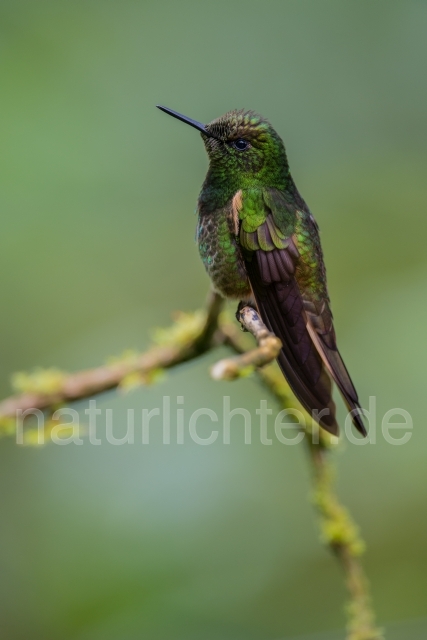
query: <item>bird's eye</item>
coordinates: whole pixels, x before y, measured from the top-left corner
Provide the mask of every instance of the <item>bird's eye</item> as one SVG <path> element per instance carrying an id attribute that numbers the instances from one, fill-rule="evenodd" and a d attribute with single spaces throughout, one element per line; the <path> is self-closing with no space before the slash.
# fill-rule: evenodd
<path id="1" fill-rule="evenodd" d="M 250 144 L 246 141 L 242 139 L 234 140 L 232 144 L 234 148 L 240 151 L 244 151 L 249 145 Z"/>

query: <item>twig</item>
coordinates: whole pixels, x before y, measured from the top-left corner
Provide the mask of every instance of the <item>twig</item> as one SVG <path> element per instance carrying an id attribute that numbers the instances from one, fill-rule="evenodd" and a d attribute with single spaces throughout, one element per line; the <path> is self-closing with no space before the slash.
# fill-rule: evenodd
<path id="1" fill-rule="evenodd" d="M 36 408 L 51 412 L 58 404 L 85 398 L 122 385 L 131 377 L 136 375 L 140 383 L 150 379 L 151 375 L 160 369 L 166 369 L 196 358 L 221 344 L 228 345 L 238 356 L 222 360 L 212 367 L 211 374 L 216 379 L 234 379 L 256 369 L 259 378 L 284 408 L 289 408 L 296 402 L 292 395 L 286 382 L 276 365 L 264 366 L 275 359 L 281 348 L 280 340 L 268 331 L 255 310 L 245 306 L 240 312 L 240 321 L 243 327 L 254 336 L 257 342 L 257 347 L 247 352 L 243 334 L 221 314 L 223 302 L 219 295 L 213 293 L 209 296 L 205 313 L 180 314 L 173 326 L 161 334 L 158 345 L 141 354 L 134 355 L 100 367 L 71 374 L 50 370 L 29 375 L 21 375 L 18 386 L 21 392 L 0 402 L 0 427 L 6 427 L 19 411 Z M 373 611 L 371 607 L 368 584 L 360 559 L 364 546 L 357 529 L 346 510 L 341 506 L 336 496 L 333 484 L 333 475 L 327 455 L 330 439 L 329 435 L 312 423 L 311 428 L 316 437 L 306 437 L 310 462 L 313 470 L 314 500 L 320 514 L 323 537 L 338 559 L 343 570 L 350 599 L 348 607 L 349 620 L 347 640 L 382 640 L 382 633 L 375 628 Z"/>
<path id="2" fill-rule="evenodd" d="M 368 582 L 361 561 L 361 556 L 364 552 L 365 546 L 356 526 L 347 511 L 339 502 L 334 489 L 334 471 L 327 459 L 327 452 L 324 448 L 310 444 L 309 446 L 314 475 L 315 495 L 315 503 L 320 514 L 323 536 L 338 559 L 344 572 L 346 583 L 350 598 L 347 608 L 348 618 L 348 640 L 383 640 L 383 634 L 375 625 L 375 617 L 372 607 Z"/>
<path id="3" fill-rule="evenodd" d="M 172 329 L 167 333 L 168 339 L 165 344 L 153 347 L 144 353 L 95 368 L 72 374 L 67 374 L 54 370 L 53 375 L 49 377 L 49 369 L 43 377 L 38 372 L 25 378 L 21 388 L 23 392 L 10 397 L 0 402 L 0 420 L 15 417 L 17 411 L 32 409 L 46 410 L 56 405 L 89 397 L 117 387 L 129 376 L 136 373 L 143 377 L 158 369 L 166 369 L 196 358 L 211 349 L 214 344 L 214 336 L 218 326 L 218 318 L 223 305 L 223 299 L 218 294 L 210 294 L 205 313 L 191 316 L 191 322 L 187 320 L 190 316 L 185 316 L 181 323 L 179 318 Z"/>
<path id="4" fill-rule="evenodd" d="M 243 328 L 254 336 L 258 345 L 256 348 L 246 352 L 239 352 L 239 355 L 233 358 L 228 358 L 220 361 L 211 368 L 211 376 L 215 379 L 233 380 L 239 377 L 251 368 L 261 367 L 272 362 L 278 355 L 282 346 L 281 341 L 267 329 L 255 309 L 249 306 L 246 306 L 239 310 L 239 320 Z"/>

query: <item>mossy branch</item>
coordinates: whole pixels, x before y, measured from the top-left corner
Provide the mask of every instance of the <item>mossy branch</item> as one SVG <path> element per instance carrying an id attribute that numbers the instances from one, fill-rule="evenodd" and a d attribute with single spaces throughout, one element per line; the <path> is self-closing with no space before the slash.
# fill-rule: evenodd
<path id="1" fill-rule="evenodd" d="M 208 298 L 206 309 L 192 314 L 179 313 L 170 329 L 157 332 L 154 346 L 142 354 L 131 353 L 97 368 L 70 374 L 54 369 L 38 370 L 32 374 L 14 374 L 13 385 L 18 393 L 0 402 L 0 433 L 7 434 L 12 433 L 11 425 L 18 411 L 37 408 L 51 414 L 59 404 L 89 397 L 110 389 L 144 384 L 156 380 L 158 372 L 197 358 L 220 345 L 228 345 L 237 355 L 214 364 L 211 370 L 213 379 L 233 379 L 246 376 L 253 371 L 285 410 L 298 404 L 274 361 L 281 347 L 280 340 L 269 332 L 254 309 L 246 307 L 240 310 L 239 319 L 243 327 L 254 336 L 257 342 L 257 347 L 248 351 L 246 337 L 223 311 L 223 300 L 213 292 Z M 368 583 L 361 562 L 364 545 L 357 528 L 346 509 L 339 503 L 334 487 L 334 473 L 328 458 L 332 437 L 309 419 L 311 437 L 305 437 L 313 478 L 313 499 L 320 516 L 322 537 L 339 561 L 343 571 L 349 596 L 347 640 L 382 640 L 382 633 L 375 627 L 373 610 L 371 606 Z"/>
<path id="2" fill-rule="evenodd" d="M 24 411 L 31 408 L 43 410 L 47 410 L 60 404 L 90 397 L 108 390 L 122 386 L 126 387 L 128 382 L 138 375 L 140 383 L 149 380 L 153 371 L 170 368 L 197 357 L 210 350 L 216 343 L 215 334 L 218 330 L 218 318 L 223 305 L 222 298 L 212 293 L 208 298 L 206 310 L 190 314 L 178 313 L 174 324 L 167 330 L 158 331 L 153 347 L 141 354 L 131 353 L 99 367 L 70 374 L 55 369 L 37 370 L 31 374 L 18 373 L 13 376 L 12 383 L 18 393 L 0 402 L 0 424 L 6 420 L 15 417 L 17 411 Z"/>

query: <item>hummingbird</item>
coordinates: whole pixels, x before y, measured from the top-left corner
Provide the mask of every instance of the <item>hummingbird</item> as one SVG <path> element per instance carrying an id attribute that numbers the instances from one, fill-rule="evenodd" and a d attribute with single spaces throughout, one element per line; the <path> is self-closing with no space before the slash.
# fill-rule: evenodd
<path id="1" fill-rule="evenodd" d="M 298 190 L 291 176 L 284 142 L 266 118 L 250 110 L 232 110 L 206 125 L 158 104 L 159 109 L 199 131 L 209 159 L 209 168 L 198 199 L 196 238 L 200 255 L 215 290 L 226 298 L 240 301 L 239 307 L 249 304 L 257 310 L 266 326 L 280 339 L 283 345 L 277 360 L 281 370 L 298 400 L 321 427 L 335 435 L 339 432 L 335 404 L 332 398 L 332 380 L 337 385 L 356 428 L 363 436 L 367 435 L 357 393 L 338 350 L 326 280 L 326 274 L 317 222 Z"/>

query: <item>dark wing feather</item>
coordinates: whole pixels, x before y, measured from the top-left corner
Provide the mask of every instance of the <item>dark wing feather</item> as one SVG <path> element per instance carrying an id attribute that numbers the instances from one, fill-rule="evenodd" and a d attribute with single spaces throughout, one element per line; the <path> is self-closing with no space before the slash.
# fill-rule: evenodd
<path id="1" fill-rule="evenodd" d="M 335 418 L 335 406 L 331 394 L 331 381 L 325 370 L 321 359 L 306 327 L 306 316 L 302 298 L 295 277 L 295 246 L 290 251 L 289 247 L 267 251 L 258 250 L 247 263 L 247 270 L 262 319 L 272 332 L 281 339 L 283 346 L 278 358 L 278 363 L 296 396 L 311 416 L 315 410 L 320 417 L 319 424 L 333 434 L 338 434 L 338 425 Z"/>
<path id="2" fill-rule="evenodd" d="M 357 393 L 349 375 L 346 367 L 338 350 L 336 342 L 335 333 L 332 320 L 332 314 L 326 301 L 324 301 L 320 310 L 317 304 L 310 300 L 304 300 L 304 305 L 307 317 L 307 327 L 312 340 L 326 367 L 339 389 L 348 409 L 351 413 L 353 422 L 356 427 L 362 435 L 367 436 L 365 427 L 363 423 L 361 409 Z"/>
<path id="3" fill-rule="evenodd" d="M 298 248 L 291 237 L 286 237 L 278 228 L 272 214 L 268 213 L 264 222 L 253 232 L 247 232 L 241 227 L 240 239 L 243 248 L 247 251 L 246 267 L 261 316 L 266 325 L 281 339 L 283 347 L 278 358 L 278 362 L 293 391 L 302 404 L 313 417 L 320 416 L 319 424 L 333 434 L 339 433 L 335 415 L 335 405 L 332 398 L 331 376 L 337 385 L 352 415 L 353 423 L 362 434 L 366 435 L 357 394 L 337 348 L 331 314 L 327 299 L 320 302 L 312 299 L 307 291 L 301 291 L 297 281 L 296 268 L 299 257 Z"/>

